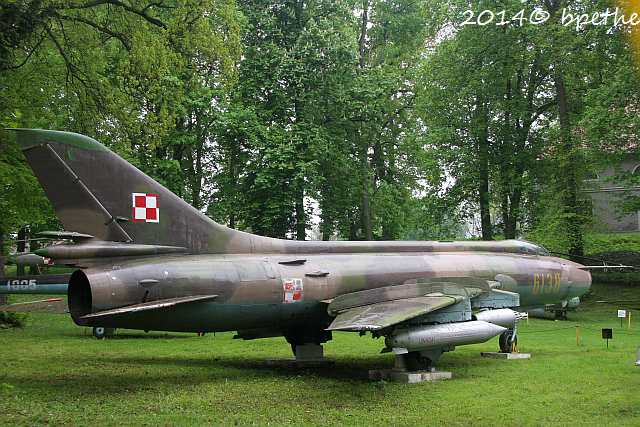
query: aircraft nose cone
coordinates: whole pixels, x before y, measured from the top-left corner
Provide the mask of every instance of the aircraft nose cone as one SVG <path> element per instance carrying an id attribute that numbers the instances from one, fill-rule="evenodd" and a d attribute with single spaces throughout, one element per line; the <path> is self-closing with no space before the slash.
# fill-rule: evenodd
<path id="1" fill-rule="evenodd" d="M 570 293 L 572 297 L 578 297 L 583 295 L 588 292 L 590 288 L 592 280 L 590 272 L 581 269 L 576 267 L 572 267 L 570 273 L 570 280 L 571 284 L 570 289 Z"/>

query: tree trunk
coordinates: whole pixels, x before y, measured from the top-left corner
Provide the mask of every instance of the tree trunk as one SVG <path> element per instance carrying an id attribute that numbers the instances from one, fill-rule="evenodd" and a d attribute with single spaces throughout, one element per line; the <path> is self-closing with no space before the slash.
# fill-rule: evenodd
<path id="1" fill-rule="evenodd" d="M 195 154 L 195 164 L 194 175 L 192 178 L 193 182 L 192 189 L 192 196 L 193 206 L 197 209 L 201 209 L 203 204 L 202 203 L 201 193 L 202 187 L 203 165 L 202 161 L 204 148 L 204 135 L 198 143 Z"/>
<path id="2" fill-rule="evenodd" d="M 321 225 L 320 224 L 321 232 L 321 238 L 323 241 L 327 241 L 330 239 L 331 235 L 332 228 L 331 226 L 331 222 L 326 219 L 323 219 Z"/>
<path id="3" fill-rule="evenodd" d="M 25 252 L 26 244 L 26 230 L 27 232 L 25 225 L 19 229 L 17 236 L 17 253 L 21 253 Z M 25 275 L 25 270 L 24 265 L 20 264 L 16 265 L 17 276 L 21 276 Z"/>
<path id="4" fill-rule="evenodd" d="M 4 231 L 0 228 L 0 276 L 5 276 L 5 266 L 6 260 L 5 256 L 6 252 L 5 253 L 4 238 Z M 0 305 L 4 305 L 9 301 L 7 295 L 0 295 Z"/>
<path id="5" fill-rule="evenodd" d="M 363 236 L 365 240 L 373 240 L 371 211 L 370 200 L 370 195 L 369 191 L 370 187 L 370 172 L 367 146 L 364 146 L 361 152 L 361 167 L 362 189 L 361 223 L 362 226 Z"/>
<path id="6" fill-rule="evenodd" d="M 361 146 L 361 159 L 362 191 L 361 218 L 362 228 L 365 240 L 373 240 L 370 200 L 369 187 L 370 181 L 368 152 L 369 146 L 360 129 L 358 136 Z M 359 51 L 359 69 L 364 69 L 366 64 L 366 42 L 368 23 L 369 0 L 362 0 L 362 13 L 360 31 L 358 43 Z"/>
<path id="7" fill-rule="evenodd" d="M 5 274 L 6 254 L 5 250 L 4 237 L 4 230 L 0 229 L 0 275 L 4 276 Z"/>
<path id="8" fill-rule="evenodd" d="M 361 25 L 359 39 L 358 43 L 359 51 L 359 68 L 363 69 L 365 65 L 366 47 L 366 38 L 367 34 L 368 18 L 369 0 L 363 0 L 362 4 L 363 12 L 362 10 Z"/>
<path id="9" fill-rule="evenodd" d="M 508 214 L 505 216 L 504 221 L 505 231 L 504 229 L 505 239 L 515 239 L 517 232 L 517 223 L 519 216 L 519 209 L 521 201 L 521 194 L 522 196 L 521 186 L 518 185 L 511 194 L 509 198 Z"/>
<path id="10" fill-rule="evenodd" d="M 491 221 L 490 206 L 489 179 L 489 153 L 488 130 L 487 112 L 484 103 L 479 100 L 477 106 L 477 117 L 476 124 L 478 133 L 477 137 L 478 147 L 478 161 L 479 173 L 478 192 L 480 209 L 482 236 L 483 240 L 493 240 L 493 233 Z"/>
<path id="11" fill-rule="evenodd" d="M 295 205 L 296 225 L 296 240 L 305 240 L 306 236 L 306 218 L 304 204 L 304 190 L 301 186 L 297 192 Z"/>
<path id="12" fill-rule="evenodd" d="M 579 160 L 572 142 L 569 103 L 563 76 L 560 71 L 556 71 L 554 82 L 557 96 L 557 100 L 560 128 L 560 140 L 562 151 L 562 155 L 560 171 L 560 181 L 562 184 L 563 203 L 567 219 L 566 224 L 567 235 L 569 242 L 569 254 L 573 256 L 579 256 L 583 255 L 584 247 L 584 243 L 582 213 L 580 209 L 579 202 L 577 172 L 576 168 L 579 168 Z"/>
<path id="13" fill-rule="evenodd" d="M 358 227 L 354 218 L 349 213 L 349 240 L 357 240 L 358 238 Z"/>
<path id="14" fill-rule="evenodd" d="M 365 240 L 373 240 L 372 228 L 371 211 L 370 203 L 369 186 L 369 176 L 368 171 L 366 168 L 363 172 L 363 179 L 362 186 L 363 184 L 362 192 L 363 190 L 362 199 L 362 224 L 363 232 Z"/>

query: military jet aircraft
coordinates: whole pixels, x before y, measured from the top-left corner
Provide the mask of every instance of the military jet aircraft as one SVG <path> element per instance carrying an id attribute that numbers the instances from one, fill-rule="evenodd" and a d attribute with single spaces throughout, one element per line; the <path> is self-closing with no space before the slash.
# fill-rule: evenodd
<path id="1" fill-rule="evenodd" d="M 539 306 L 582 295 L 590 288 L 591 276 L 580 264 L 550 256 L 543 248 L 527 242 L 335 241 L 292 241 L 263 237 L 232 229 L 216 223 L 92 138 L 72 133 L 47 130 L 13 129 L 19 144 L 66 231 L 48 234 L 69 242 L 36 250 L 37 254 L 76 268 L 68 283 L 68 308 L 74 323 L 84 326 L 191 332 L 236 331 L 239 339 L 285 336 L 297 359 L 322 357 L 322 344 L 331 339 L 333 331 L 370 332 L 373 337 L 384 337 L 383 350 L 396 353 L 396 364 L 410 370 L 432 368 L 442 354 L 458 345 L 482 342 L 499 335 L 502 351 L 510 351 L 514 343 L 521 299 Z"/>

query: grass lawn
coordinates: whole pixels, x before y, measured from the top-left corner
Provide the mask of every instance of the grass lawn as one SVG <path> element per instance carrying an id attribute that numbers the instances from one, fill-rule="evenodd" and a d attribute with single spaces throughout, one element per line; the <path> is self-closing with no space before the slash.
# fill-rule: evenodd
<path id="1" fill-rule="evenodd" d="M 479 345 L 465 346 L 443 356 L 439 369 L 453 371 L 453 380 L 410 385 L 368 381 L 367 369 L 392 366 L 392 356 L 379 354 L 382 341 L 341 332 L 325 347 L 325 354 L 336 362 L 332 368 L 299 371 L 266 367 L 261 363 L 265 358 L 289 357 L 289 347 L 282 338 L 251 341 L 232 340 L 232 333 L 209 335 L 149 333 L 121 330 L 115 339 L 98 341 L 90 336 L 90 330 L 74 326 L 67 316 L 43 314 L 32 315 L 26 328 L 0 331 L 0 424 L 147 425 L 255 424 L 260 425 L 304 424 L 321 425 L 351 424 L 356 425 L 640 425 L 640 367 L 634 366 L 636 348 L 640 345 L 640 311 L 634 311 L 632 329 L 621 328 L 616 316 L 617 306 L 593 303 L 596 299 L 640 298 L 640 288 L 594 286 L 595 296 L 566 322 L 531 319 L 520 324 L 520 351 L 532 353 L 532 359 L 508 361 L 480 358 L 479 352 L 497 350 L 497 339 Z M 607 350 L 599 332 L 602 327 L 612 327 L 615 335 Z M 577 347 L 574 327 L 581 324 L 582 345 Z"/>

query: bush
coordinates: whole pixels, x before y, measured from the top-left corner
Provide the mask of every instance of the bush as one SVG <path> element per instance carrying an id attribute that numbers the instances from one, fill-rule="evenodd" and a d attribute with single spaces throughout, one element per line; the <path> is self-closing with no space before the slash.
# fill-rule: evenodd
<path id="1" fill-rule="evenodd" d="M 6 329 L 16 327 L 24 327 L 28 318 L 28 314 L 26 313 L 4 312 L 0 312 L 0 329 Z"/>
<path id="2" fill-rule="evenodd" d="M 590 255 L 600 254 L 614 252 L 640 252 L 640 233 L 590 233 L 585 236 L 585 254 Z"/>

